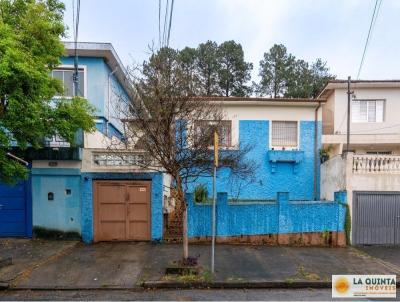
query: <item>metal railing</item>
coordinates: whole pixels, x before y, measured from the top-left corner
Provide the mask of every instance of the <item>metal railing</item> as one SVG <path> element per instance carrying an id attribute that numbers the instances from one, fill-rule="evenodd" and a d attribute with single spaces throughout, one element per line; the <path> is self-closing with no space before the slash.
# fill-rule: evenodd
<path id="1" fill-rule="evenodd" d="M 354 155 L 353 158 L 353 168 L 352 166 L 353 173 L 362 174 L 400 174 L 400 155 Z"/>

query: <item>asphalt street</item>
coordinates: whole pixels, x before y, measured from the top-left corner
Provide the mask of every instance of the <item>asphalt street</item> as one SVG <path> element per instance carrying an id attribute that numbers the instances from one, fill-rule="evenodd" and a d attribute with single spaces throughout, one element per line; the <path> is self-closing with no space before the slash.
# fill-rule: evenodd
<path id="1" fill-rule="evenodd" d="M 311 289 L 293 290 L 270 290 L 256 289 L 250 290 L 242 289 L 238 290 L 232 289 L 217 290 L 201 289 L 194 289 L 192 290 L 89 290 L 82 290 L 78 291 L 74 290 L 54 290 L 50 291 L 36 290 L 18 290 L 0 291 L 0 300 L 96 300 L 118 300 L 122 301 L 133 300 L 147 300 L 152 301 L 157 300 L 172 301 L 170 300 L 187 301 L 201 301 L 205 300 L 218 301 L 225 300 L 238 301 L 242 300 L 261 301 L 281 300 L 290 301 L 327 301 L 331 300 L 331 289 L 321 289 L 315 290 Z"/>

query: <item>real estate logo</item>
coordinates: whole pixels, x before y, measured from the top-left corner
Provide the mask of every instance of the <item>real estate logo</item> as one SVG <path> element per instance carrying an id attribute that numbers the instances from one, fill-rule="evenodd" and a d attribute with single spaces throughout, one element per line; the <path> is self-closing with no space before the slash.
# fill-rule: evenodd
<path id="1" fill-rule="evenodd" d="M 396 298 L 396 275 L 332 275 L 332 298 L 349 298 L 353 297 L 357 298 L 361 297 L 378 298 Z"/>

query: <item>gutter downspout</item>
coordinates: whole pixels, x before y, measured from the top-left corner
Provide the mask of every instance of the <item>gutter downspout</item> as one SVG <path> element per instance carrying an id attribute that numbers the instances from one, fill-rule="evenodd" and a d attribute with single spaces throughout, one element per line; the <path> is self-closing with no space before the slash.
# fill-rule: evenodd
<path id="1" fill-rule="evenodd" d="M 106 134 L 108 137 L 109 133 L 109 129 L 110 113 L 110 108 L 111 90 L 111 77 L 118 69 L 118 67 L 115 68 L 115 69 L 108 74 L 108 88 L 107 99 L 108 97 L 107 104 L 107 115 L 106 130 Z"/>
<path id="2" fill-rule="evenodd" d="M 317 200 L 317 192 L 318 184 L 317 186 L 318 178 L 318 111 L 321 106 L 321 102 L 318 102 L 318 105 L 315 109 L 314 131 L 314 184 L 313 182 L 314 188 L 313 186 L 314 191 L 313 194 L 314 200 Z"/>

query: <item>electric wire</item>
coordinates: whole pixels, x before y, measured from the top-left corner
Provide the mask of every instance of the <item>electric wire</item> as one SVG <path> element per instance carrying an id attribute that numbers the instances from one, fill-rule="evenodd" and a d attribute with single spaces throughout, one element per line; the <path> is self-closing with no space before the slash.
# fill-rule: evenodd
<path id="1" fill-rule="evenodd" d="M 159 48 L 161 48 L 161 0 L 159 0 L 158 9 L 158 34 Z"/>
<path id="2" fill-rule="evenodd" d="M 359 79 L 360 74 L 365 60 L 365 57 L 370 40 L 372 32 L 376 22 L 377 16 L 378 18 L 379 11 L 381 4 L 382 0 L 376 0 L 375 3 L 373 12 L 369 28 L 366 41 L 365 43 L 363 52 L 357 75 L 357 79 Z"/>
<path id="3" fill-rule="evenodd" d="M 166 33 L 167 29 L 166 28 L 167 24 L 168 12 L 169 4 L 169 0 L 167 0 L 166 3 L 165 13 L 164 18 L 163 31 L 162 46 L 163 48 L 166 44 Z"/>
<path id="4" fill-rule="evenodd" d="M 174 0 L 172 0 L 171 4 L 170 13 L 169 22 L 168 33 L 167 38 L 167 42 L 166 46 L 169 47 L 170 35 L 172 23 L 173 10 L 174 4 Z"/>

